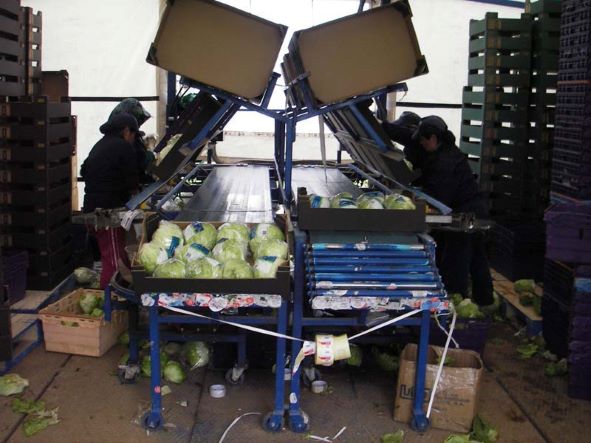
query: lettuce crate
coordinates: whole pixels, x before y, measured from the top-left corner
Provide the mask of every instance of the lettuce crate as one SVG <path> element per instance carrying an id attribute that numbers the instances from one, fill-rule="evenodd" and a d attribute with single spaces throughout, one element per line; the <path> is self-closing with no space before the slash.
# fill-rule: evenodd
<path id="1" fill-rule="evenodd" d="M 106 353 L 116 342 L 120 334 L 127 329 L 127 311 L 112 310 L 111 322 L 107 322 L 102 318 L 92 317 L 83 313 L 77 301 L 86 293 L 93 293 L 97 295 L 104 295 L 103 291 L 79 288 L 56 302 L 41 310 L 39 316 L 43 325 L 44 338 L 46 351 L 66 353 L 80 355 L 99 357 Z"/>

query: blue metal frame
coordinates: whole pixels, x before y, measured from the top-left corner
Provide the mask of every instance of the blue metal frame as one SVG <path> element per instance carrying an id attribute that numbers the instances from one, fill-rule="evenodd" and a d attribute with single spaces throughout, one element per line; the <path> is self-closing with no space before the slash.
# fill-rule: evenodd
<path id="1" fill-rule="evenodd" d="M 43 333 L 42 324 L 40 319 L 35 319 L 24 329 L 13 337 L 14 342 L 18 340 L 34 328 L 36 335 L 35 340 L 28 345 L 17 355 L 11 359 L 4 362 L 4 366 L 0 370 L 0 376 L 5 374 L 21 362 L 35 349 L 43 343 Z M 10 314 L 18 314 L 37 315 L 41 309 L 58 300 L 61 293 L 74 287 L 74 281 L 72 275 L 60 283 L 54 290 L 50 292 L 44 300 L 36 306 L 32 308 L 23 309 L 15 308 L 10 309 Z"/>

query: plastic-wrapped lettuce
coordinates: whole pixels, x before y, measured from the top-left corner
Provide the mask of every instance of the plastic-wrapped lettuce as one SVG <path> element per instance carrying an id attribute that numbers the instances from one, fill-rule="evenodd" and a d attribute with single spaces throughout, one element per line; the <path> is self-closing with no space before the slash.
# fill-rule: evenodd
<path id="1" fill-rule="evenodd" d="M 186 372 L 184 370 L 179 362 L 175 361 L 168 361 L 164 367 L 163 373 L 165 380 L 173 383 L 180 384 L 184 382 L 187 376 Z"/>
<path id="2" fill-rule="evenodd" d="M 284 241 L 286 237 L 279 227 L 274 224 L 270 223 L 260 223 L 251 229 L 251 238 L 260 238 L 281 240 Z"/>
<path id="3" fill-rule="evenodd" d="M 186 278 L 199 279 L 217 279 L 222 278 L 222 265 L 217 261 L 209 257 L 205 257 L 205 258 L 187 263 L 186 268 Z"/>
<path id="4" fill-rule="evenodd" d="M 385 198 L 385 196 L 383 192 L 377 191 L 371 191 L 360 195 L 357 199 L 357 204 L 359 205 L 362 201 L 366 200 L 370 200 L 372 199 L 377 200 L 381 203 L 383 203 Z"/>
<path id="5" fill-rule="evenodd" d="M 175 258 L 179 259 L 186 264 L 190 262 L 202 259 L 208 256 L 211 251 L 201 244 L 197 243 L 188 243 L 181 247 L 176 249 L 175 254 Z"/>
<path id="6" fill-rule="evenodd" d="M 217 240 L 217 236 L 218 234 L 215 227 L 208 223 L 195 222 L 190 224 L 184 229 L 183 233 L 186 243 L 196 243 L 201 245 L 210 250 L 213 248 Z"/>
<path id="7" fill-rule="evenodd" d="M 250 233 L 249 229 L 246 225 L 239 223 L 225 223 L 218 228 L 217 237 L 217 242 L 219 242 L 223 239 L 227 239 L 234 240 L 244 243 L 248 243 L 250 237 Z"/>
<path id="8" fill-rule="evenodd" d="M 168 342 L 163 348 L 164 352 L 170 357 L 177 355 L 181 352 L 182 348 L 182 344 L 175 342 Z"/>
<path id="9" fill-rule="evenodd" d="M 240 241 L 229 239 L 224 238 L 217 243 L 213 249 L 212 254 L 215 259 L 221 263 L 224 263 L 230 260 L 244 260 L 246 257 L 246 253 L 245 249 L 248 243 L 243 243 Z"/>
<path id="10" fill-rule="evenodd" d="M 256 259 L 253 267 L 254 271 L 254 278 L 275 278 L 280 262 L 276 257 L 270 257 L 264 256 Z"/>
<path id="11" fill-rule="evenodd" d="M 99 298 L 94 293 L 90 292 L 84 292 L 78 301 L 79 305 L 85 315 L 91 315 L 95 309 L 99 307 Z"/>
<path id="12" fill-rule="evenodd" d="M 141 374 L 146 377 L 151 377 L 151 359 L 150 355 L 143 356 L 140 366 Z M 169 356 L 162 349 L 160 352 L 160 364 L 161 372 L 169 360 Z"/>
<path id="13" fill-rule="evenodd" d="M 410 210 L 416 209 L 416 206 L 410 198 L 400 194 L 394 193 L 395 194 L 390 194 L 385 197 L 384 202 L 384 208 L 387 209 Z"/>
<path id="14" fill-rule="evenodd" d="M 168 255 L 166 251 L 161 247 L 159 243 L 152 242 L 148 242 L 143 244 L 140 249 L 138 255 L 139 261 L 146 271 L 152 274 L 158 265 L 163 263 L 168 259 Z"/>
<path id="15" fill-rule="evenodd" d="M 319 195 L 310 194 L 309 198 L 310 200 L 310 207 L 313 208 L 330 208 L 331 206 L 330 198 L 326 197 L 318 196 Z"/>
<path id="16" fill-rule="evenodd" d="M 379 200 L 375 199 L 365 199 L 359 202 L 358 203 L 358 208 L 361 209 L 384 209 L 383 205 Z"/>
<path id="17" fill-rule="evenodd" d="M 0 376 L 0 395 L 7 396 L 18 394 L 24 391 L 29 385 L 29 381 L 26 379 L 21 377 L 17 374 L 11 373 L 13 374 L 7 374 L 3 376 Z"/>
<path id="18" fill-rule="evenodd" d="M 185 278 L 186 272 L 186 268 L 184 263 L 180 260 L 172 258 L 157 266 L 153 274 L 154 277 L 159 278 Z"/>
<path id="19" fill-rule="evenodd" d="M 225 279 L 252 279 L 254 275 L 251 267 L 246 261 L 238 259 L 232 259 L 234 260 L 229 260 L 223 263 L 222 276 Z"/>
<path id="20" fill-rule="evenodd" d="M 330 200 L 330 207 L 332 208 L 349 209 L 353 209 L 357 208 L 357 205 L 351 194 L 347 192 L 343 192 L 333 196 Z"/>
<path id="21" fill-rule="evenodd" d="M 171 257 L 177 247 L 183 246 L 184 242 L 183 232 L 179 226 L 171 222 L 164 220 L 159 222 L 159 226 L 152 236 L 152 242 L 157 244 L 167 252 Z"/>
<path id="22" fill-rule="evenodd" d="M 104 313 L 103 309 L 97 308 L 96 308 L 89 314 L 93 317 L 99 318 L 103 316 L 104 314 Z"/>
<path id="23" fill-rule="evenodd" d="M 286 242 L 280 240 L 270 239 L 261 240 L 253 253 L 256 258 L 261 257 L 276 257 L 280 263 L 280 264 L 287 260 L 288 256 L 288 246 Z"/>
<path id="24" fill-rule="evenodd" d="M 187 342 L 183 345 L 182 354 L 187 363 L 190 367 L 191 370 L 196 368 L 205 366 L 208 364 L 210 355 L 209 349 L 206 343 L 198 341 L 193 341 L 191 342 Z"/>

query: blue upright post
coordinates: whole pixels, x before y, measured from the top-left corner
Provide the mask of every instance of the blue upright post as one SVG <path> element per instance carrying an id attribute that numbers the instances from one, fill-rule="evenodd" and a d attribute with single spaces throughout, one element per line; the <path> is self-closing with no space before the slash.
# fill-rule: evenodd
<path id="1" fill-rule="evenodd" d="M 278 169 L 278 173 L 282 175 L 282 179 L 283 178 L 285 162 L 285 122 L 279 119 L 275 120 L 275 155 L 276 165 Z"/>
<path id="2" fill-rule="evenodd" d="M 426 371 L 429 338 L 430 312 L 428 308 L 422 310 L 420 325 L 420 336 L 417 354 L 415 389 L 415 395 L 413 407 L 413 415 L 411 423 L 412 428 L 420 432 L 424 432 L 430 425 L 423 406 L 424 402 Z"/>
<path id="3" fill-rule="evenodd" d="M 159 332 L 158 309 L 158 301 L 156 297 L 154 305 L 149 308 L 149 322 L 151 370 L 151 409 L 144 421 L 144 425 L 149 428 L 154 429 L 160 428 L 162 424 L 161 405 L 161 381 L 160 358 L 160 341 Z"/>
<path id="4" fill-rule="evenodd" d="M 297 229 L 294 231 L 295 249 L 294 289 L 292 325 L 292 335 L 298 338 L 302 337 L 302 328 L 304 293 L 304 275 L 305 265 L 304 260 L 306 236 L 304 232 Z M 301 394 L 300 379 L 301 367 L 296 373 L 292 373 L 292 377 L 290 385 L 289 424 L 290 429 L 295 432 L 306 432 L 309 427 L 309 421 L 303 412 L 300 407 Z M 294 365 L 296 357 L 300 351 L 302 345 L 301 341 L 291 340 L 292 369 Z"/>
<path id="5" fill-rule="evenodd" d="M 104 319 L 109 322 L 111 321 L 112 311 L 111 289 L 111 287 L 109 283 L 105 288 L 104 293 Z"/>
<path id="6" fill-rule="evenodd" d="M 287 200 L 285 203 L 288 208 L 291 204 L 292 198 L 291 180 L 292 174 L 292 166 L 293 144 L 295 141 L 296 134 L 295 130 L 296 122 L 295 118 L 287 120 L 287 130 L 286 145 L 284 173 L 285 185 L 285 195 Z"/>

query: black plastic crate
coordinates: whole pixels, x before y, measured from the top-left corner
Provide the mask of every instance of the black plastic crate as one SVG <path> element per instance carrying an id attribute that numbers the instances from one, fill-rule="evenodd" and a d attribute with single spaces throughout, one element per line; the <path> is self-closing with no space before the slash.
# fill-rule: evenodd
<path id="1" fill-rule="evenodd" d="M 37 164 L 33 167 L 24 167 L 18 164 L 4 163 L 0 163 L 0 184 L 6 184 L 10 183 L 19 184 L 49 184 L 61 182 L 70 178 L 72 173 L 70 158 L 68 161 L 54 165 Z"/>
<path id="2" fill-rule="evenodd" d="M 560 163 L 562 162 L 581 165 L 582 168 L 591 168 L 591 147 L 585 144 L 575 145 L 570 144 L 568 145 L 561 143 L 561 139 L 557 139 L 553 153 L 553 158 Z"/>
<path id="3" fill-rule="evenodd" d="M 496 105 L 509 106 L 514 106 L 522 108 L 527 108 L 529 104 L 529 91 L 519 92 L 508 92 L 504 90 L 498 90 L 495 88 L 489 88 L 485 89 L 467 86 L 463 88 L 462 101 L 463 104 L 492 106 Z"/>
<path id="4" fill-rule="evenodd" d="M 26 287 L 26 278 L 28 263 L 28 252 L 23 250 L 5 249 L 3 247 L 1 254 L 1 260 L 0 264 L 2 267 L 0 287 L 6 287 L 8 295 L 8 299 L 10 304 L 14 303 L 24 298 Z"/>
<path id="5" fill-rule="evenodd" d="M 575 269 L 568 264 L 552 260 L 546 259 L 544 266 L 544 291 L 552 295 L 554 299 L 559 300 L 568 305 L 570 305 L 572 299 L 574 288 Z"/>
<path id="6" fill-rule="evenodd" d="M 72 258 L 73 245 L 71 240 L 58 249 L 54 250 L 41 250 L 29 249 L 29 273 L 46 274 L 51 273 L 52 270 L 62 269 L 65 266 L 69 264 Z"/>
<path id="7" fill-rule="evenodd" d="M 565 358 L 568 354 L 568 346 L 570 322 L 570 311 L 568 305 L 554 298 L 551 294 L 544 292 L 542 299 L 541 309 L 543 320 L 543 336 L 548 350 L 560 358 Z"/>
<path id="8" fill-rule="evenodd" d="M 13 119 L 35 119 L 35 121 L 43 120 L 48 122 L 52 120 L 71 116 L 71 103 L 68 101 L 56 102 L 52 102 L 46 97 L 33 97 L 30 102 L 25 102 L 21 101 L 17 102 L 0 103 L 0 117 L 8 120 Z"/>
<path id="9" fill-rule="evenodd" d="M 530 84 L 530 72 L 513 73 L 493 73 L 489 75 L 481 74 L 468 74 L 468 86 L 477 87 L 501 87 L 524 88 L 529 88 Z"/>
<path id="10" fill-rule="evenodd" d="M 73 126 L 70 116 L 62 118 L 57 121 L 46 125 L 45 122 L 23 121 L 16 122 L 8 121 L 0 121 L 0 138 L 10 141 L 23 141 L 48 142 L 68 141 L 72 139 L 72 130 Z"/>
<path id="11" fill-rule="evenodd" d="M 16 248 L 40 251 L 45 251 L 58 250 L 70 242 L 71 238 L 71 228 L 70 223 L 66 223 L 51 230 L 48 230 L 43 227 L 29 228 L 14 227 L 10 229 L 6 229 L 0 236 L 0 247 Z"/>
<path id="12" fill-rule="evenodd" d="M 55 163 L 60 162 L 67 158 L 72 157 L 74 148 L 71 142 L 51 144 L 30 142 L 25 142 L 5 143 L 0 139 L 0 162 L 17 162 L 22 163 L 26 162 L 45 163 Z"/>
<path id="13" fill-rule="evenodd" d="M 72 209 L 70 200 L 55 206 L 47 206 L 44 202 L 40 202 L 37 206 L 31 205 L 29 201 L 26 206 L 0 206 L 0 224 L 7 226 L 42 226 L 53 227 L 61 224 L 71 218 Z"/>
<path id="14" fill-rule="evenodd" d="M 70 200 L 72 189 L 71 182 L 68 180 L 52 186 L 40 185 L 24 185 L 26 186 L 4 185 L 0 184 L 0 205 L 19 206 L 17 205 L 27 204 L 32 201 L 37 201 L 44 202 L 44 204 L 52 206 L 60 203 L 64 203 Z"/>
<path id="15" fill-rule="evenodd" d="M 552 175 L 552 190 L 583 200 L 591 198 L 591 169 L 588 165 L 563 161 L 556 158 L 553 162 Z"/>
<path id="16" fill-rule="evenodd" d="M 43 290 L 48 291 L 53 289 L 72 274 L 74 267 L 74 262 L 70 258 L 69 262 L 65 263 L 61 268 L 54 269 L 49 272 L 45 271 L 38 271 L 31 269 L 27 277 L 27 288 L 33 290 Z"/>

